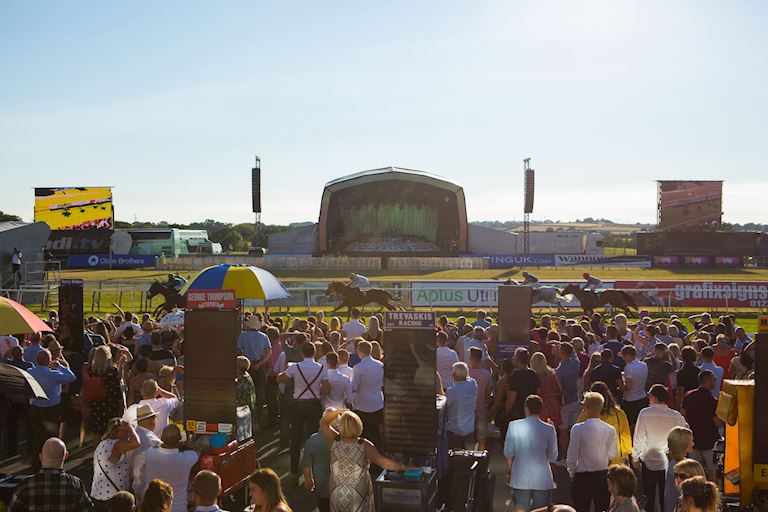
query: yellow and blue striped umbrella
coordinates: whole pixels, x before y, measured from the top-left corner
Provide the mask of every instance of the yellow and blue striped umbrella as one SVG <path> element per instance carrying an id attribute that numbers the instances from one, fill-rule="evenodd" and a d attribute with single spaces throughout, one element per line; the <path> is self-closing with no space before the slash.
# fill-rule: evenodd
<path id="1" fill-rule="evenodd" d="M 194 276 L 181 290 L 181 294 L 185 294 L 189 290 L 228 289 L 234 290 L 237 299 L 249 299 L 272 300 L 290 298 L 291 294 L 286 290 L 276 277 L 266 270 L 254 266 L 233 264 L 222 264 L 204 269 Z"/>

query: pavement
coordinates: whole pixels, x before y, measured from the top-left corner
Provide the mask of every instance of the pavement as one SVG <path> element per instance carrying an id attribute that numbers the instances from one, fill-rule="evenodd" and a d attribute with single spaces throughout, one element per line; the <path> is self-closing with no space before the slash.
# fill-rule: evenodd
<path id="1" fill-rule="evenodd" d="M 303 479 L 298 479 L 290 475 L 290 458 L 288 448 L 281 449 L 279 445 L 279 429 L 258 432 L 256 436 L 257 448 L 257 456 L 261 467 L 271 467 L 281 478 L 285 495 L 294 512 L 311 512 L 315 510 L 315 500 L 302 486 Z M 497 512 L 514 510 L 510 492 L 505 480 L 506 466 L 499 439 L 489 439 L 490 469 L 495 478 L 492 511 Z M 77 432 L 68 429 L 66 438 L 71 440 L 68 444 L 70 454 L 64 469 L 82 479 L 89 489 L 93 473 L 93 445 L 89 444 L 82 448 L 76 446 Z M 553 494 L 554 503 L 572 504 L 570 496 L 570 482 L 565 469 L 554 465 L 553 469 L 557 486 Z M 29 473 L 29 459 L 17 456 L 0 460 L 0 473 L 11 475 Z M 228 510 L 233 512 L 243 510 L 246 505 L 244 498 L 246 492 L 238 492 L 235 496 L 226 497 L 222 504 Z M 20 446 L 21 451 L 25 451 L 25 443 L 22 439 Z"/>

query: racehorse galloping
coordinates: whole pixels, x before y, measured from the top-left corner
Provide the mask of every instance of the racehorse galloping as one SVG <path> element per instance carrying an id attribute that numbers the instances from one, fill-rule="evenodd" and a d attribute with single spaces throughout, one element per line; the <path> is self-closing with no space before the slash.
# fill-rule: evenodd
<path id="1" fill-rule="evenodd" d="M 170 313 L 175 308 L 183 309 L 186 304 L 186 300 L 184 296 L 179 294 L 176 289 L 157 280 L 155 280 L 152 284 L 147 292 L 147 299 L 150 300 L 157 295 L 163 295 L 165 302 L 156 307 L 153 313 L 154 317 L 159 319 L 163 313 Z"/>
<path id="2" fill-rule="evenodd" d="M 556 305 L 558 308 L 558 312 L 562 311 L 563 307 L 562 303 L 568 300 L 564 297 L 563 297 L 559 289 L 553 286 L 533 286 L 531 289 L 531 305 L 541 302 L 545 302 L 552 305 Z"/>
<path id="3" fill-rule="evenodd" d="M 386 290 L 375 288 L 364 290 L 348 287 L 344 282 L 334 281 L 329 284 L 324 295 L 329 296 L 337 293 L 342 299 L 341 303 L 331 311 L 334 312 L 345 307 L 350 311 L 354 307 L 359 307 L 374 303 L 392 310 L 398 309 L 398 305 L 393 304 L 389 301 L 395 300 L 393 296 Z"/>
<path id="4" fill-rule="evenodd" d="M 623 309 L 626 314 L 630 314 L 632 309 L 637 310 L 638 308 L 631 296 L 625 291 L 613 289 L 609 289 L 598 291 L 594 293 L 584 290 L 579 286 L 575 284 L 569 284 L 562 292 L 563 295 L 572 294 L 578 298 L 584 312 L 589 314 L 593 313 L 596 307 L 603 307 L 607 305 Z"/>

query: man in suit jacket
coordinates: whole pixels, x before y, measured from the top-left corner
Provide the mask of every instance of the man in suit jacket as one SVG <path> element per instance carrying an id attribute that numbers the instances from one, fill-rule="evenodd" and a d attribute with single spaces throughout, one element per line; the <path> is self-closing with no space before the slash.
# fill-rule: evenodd
<path id="1" fill-rule="evenodd" d="M 542 399 L 537 395 L 529 395 L 524 402 L 526 418 L 510 422 L 504 446 L 504 457 L 513 460 L 509 485 L 512 489 L 516 511 L 527 511 L 548 506 L 551 502 L 551 495 L 554 484 L 550 464 L 558 460 L 557 433 L 554 426 L 541 420 L 540 415 L 543 405 Z"/>

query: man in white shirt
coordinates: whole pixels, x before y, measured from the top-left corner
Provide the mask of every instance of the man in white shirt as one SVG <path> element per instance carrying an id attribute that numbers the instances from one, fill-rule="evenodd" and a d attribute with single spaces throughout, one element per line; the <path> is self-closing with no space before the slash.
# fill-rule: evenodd
<path id="1" fill-rule="evenodd" d="M 293 402 L 290 409 L 291 431 L 290 449 L 292 474 L 298 475 L 300 471 L 299 465 L 301 448 L 308 437 L 318 430 L 320 419 L 322 415 L 321 395 L 329 393 L 329 384 L 327 370 L 314 360 L 315 346 L 311 343 L 305 343 L 301 345 L 301 353 L 304 358 L 301 362 L 289 365 L 286 370 L 277 376 L 277 383 L 282 384 L 293 380 L 294 385 L 293 394 Z"/>
<path id="2" fill-rule="evenodd" d="M 628 345 L 622 348 L 621 355 L 625 362 L 623 374 L 624 376 L 624 393 L 622 407 L 627 416 L 630 427 L 634 428 L 639 412 L 648 405 L 648 401 L 645 389 L 646 382 L 648 374 L 648 368 L 646 363 L 636 359 L 637 352 L 634 346 Z"/>
<path id="3" fill-rule="evenodd" d="M 125 313 L 125 319 L 120 325 L 116 326 L 114 333 L 115 337 L 120 337 L 129 326 L 133 328 L 134 333 L 135 337 L 143 336 L 143 330 L 140 325 L 136 322 L 137 318 L 130 313 Z"/>
<path id="4" fill-rule="evenodd" d="M 354 366 L 352 382 L 354 412 L 358 414 L 363 423 L 363 431 L 362 436 L 370 441 L 379 449 L 381 449 L 381 427 L 383 423 L 383 417 L 384 399 L 382 390 L 384 378 L 383 363 L 370 357 L 372 345 L 367 341 L 362 341 L 358 344 L 357 351 L 361 361 Z"/>
<path id="5" fill-rule="evenodd" d="M 168 424 L 168 420 L 170 415 L 179 404 L 179 399 L 173 394 L 159 387 L 157 383 L 154 379 L 148 379 L 142 385 L 141 392 L 143 399 L 136 404 L 127 408 L 123 416 L 123 420 L 129 422 L 135 422 L 137 417 L 138 409 L 143 405 L 149 405 L 156 414 L 156 425 L 154 432 L 156 436 L 160 436 L 164 429 Z"/>
<path id="6" fill-rule="evenodd" d="M 146 452 L 145 471 L 145 486 L 154 479 L 159 479 L 169 484 L 173 489 L 173 497 L 171 512 L 188 512 L 188 487 L 190 470 L 199 459 L 200 449 L 193 444 L 187 443 L 181 443 L 181 433 L 176 425 L 168 425 L 163 431 L 161 436 L 162 444 L 158 447 L 151 448 Z"/>
<path id="7" fill-rule="evenodd" d="M 634 468 L 642 467 L 642 474 L 641 478 L 644 493 L 647 499 L 646 512 L 654 512 L 656 508 L 657 488 L 659 499 L 663 505 L 665 490 L 665 479 L 668 460 L 665 452 L 667 447 L 667 438 L 671 430 L 675 427 L 689 427 L 682 414 L 668 407 L 667 403 L 669 396 L 667 388 L 660 384 L 654 384 L 649 391 L 650 406 L 642 410 L 638 417 L 634 432 L 632 456 Z"/>
<path id="8" fill-rule="evenodd" d="M 160 438 L 154 434 L 154 430 L 156 426 L 156 414 L 150 405 L 145 404 L 137 408 L 137 423 L 136 432 L 139 439 L 139 446 L 128 453 L 129 466 L 131 473 L 132 481 L 132 485 L 137 502 L 141 502 L 144 490 L 149 483 L 144 480 L 145 470 L 146 452 L 151 448 L 159 446 L 161 442 Z"/>
<path id="9" fill-rule="evenodd" d="M 603 396 L 595 392 L 586 392 L 582 403 L 588 419 L 572 426 L 567 455 L 567 470 L 572 479 L 572 495 L 577 512 L 589 512 L 592 502 L 596 511 L 604 511 L 608 509 L 610 497 L 607 485 L 607 472 L 609 461 L 617 457 L 618 453 L 615 428 L 599 419 L 604 402 Z"/>
<path id="10" fill-rule="evenodd" d="M 327 371 L 329 386 L 329 394 L 322 396 L 323 410 L 328 408 L 341 409 L 345 409 L 347 403 L 352 403 L 352 386 L 350 378 L 338 371 L 337 367 L 338 363 L 338 354 L 334 352 L 329 352 L 325 357 L 327 367 Z"/>
<path id="11" fill-rule="evenodd" d="M 357 308 L 352 308 L 351 313 L 350 311 L 351 320 L 346 323 L 342 326 L 342 332 L 346 340 L 350 342 L 356 338 L 361 337 L 366 333 L 367 329 L 365 325 L 359 320 L 361 313 Z"/>
<path id="12" fill-rule="evenodd" d="M 437 371 L 440 376 L 444 389 L 448 389 L 453 385 L 452 368 L 453 364 L 459 361 L 457 353 L 453 350 L 446 346 L 448 339 L 447 332 L 439 331 L 436 337 L 437 346 L 436 353 L 436 367 Z"/>
<path id="13" fill-rule="evenodd" d="M 199 471 L 192 483 L 191 489 L 196 507 L 194 512 L 226 512 L 218 506 L 217 501 L 221 491 L 221 478 L 215 473 L 208 470 Z"/>
<path id="14" fill-rule="evenodd" d="M 353 369 L 348 365 L 349 361 L 350 353 L 345 349 L 338 349 L 338 365 L 337 369 L 339 373 L 341 373 L 345 375 L 351 380 L 353 376 Z"/>

